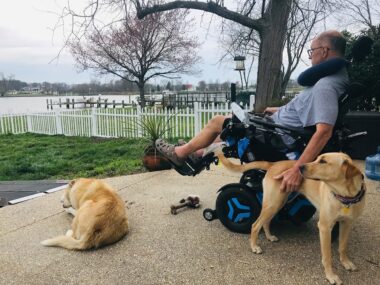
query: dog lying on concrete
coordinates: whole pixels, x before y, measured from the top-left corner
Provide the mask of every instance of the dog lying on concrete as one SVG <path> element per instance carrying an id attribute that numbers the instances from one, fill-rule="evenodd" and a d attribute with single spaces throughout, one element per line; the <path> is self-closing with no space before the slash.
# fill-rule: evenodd
<path id="1" fill-rule="evenodd" d="M 117 242 L 127 234 L 129 229 L 126 213 L 125 204 L 118 194 L 108 185 L 103 181 L 96 179 L 90 179 L 80 178 L 70 182 L 64 193 L 62 200 L 63 206 L 67 212 L 73 215 L 72 229 L 67 231 L 66 235 L 64 235 L 42 241 L 41 244 L 45 246 L 54 246 L 74 250 L 84 250 L 92 248 L 96 248 Z"/>
<path id="2" fill-rule="evenodd" d="M 304 178 L 299 190 L 319 211 L 319 218 L 318 225 L 320 236 L 322 259 L 326 277 L 331 284 L 342 284 L 341 278 L 333 271 L 331 253 L 331 231 L 336 222 L 339 222 L 339 247 L 340 261 L 346 270 L 356 270 L 356 266 L 351 262 L 347 255 L 347 246 L 349 234 L 353 224 L 362 212 L 365 204 L 365 190 L 364 177 L 360 170 L 353 164 L 352 160 L 348 155 L 341 153 L 326 153 L 319 156 L 314 162 L 308 163 L 299 168 Z M 278 241 L 277 237 L 271 234 L 269 226 L 272 219 L 285 204 L 289 193 L 280 191 L 281 181 L 273 178 L 294 165 L 295 161 L 287 161 L 271 162 L 259 161 L 241 165 L 232 164 L 220 151 L 218 155 L 220 161 L 228 168 L 235 171 L 244 172 L 251 169 L 263 169 L 268 171 L 263 180 L 263 203 L 260 216 L 252 226 L 250 242 L 252 251 L 258 254 L 263 252 L 257 242 L 259 232 L 263 226 L 267 240 Z"/>

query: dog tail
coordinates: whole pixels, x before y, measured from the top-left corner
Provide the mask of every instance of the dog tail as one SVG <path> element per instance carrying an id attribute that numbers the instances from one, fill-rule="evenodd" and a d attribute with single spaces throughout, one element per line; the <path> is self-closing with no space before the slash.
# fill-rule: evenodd
<path id="1" fill-rule="evenodd" d="M 58 236 L 54 238 L 45 240 L 41 242 L 42 245 L 52 247 L 60 247 L 65 248 L 71 250 L 82 250 L 86 249 L 85 245 L 83 240 L 79 240 L 72 237 L 73 236 L 69 236 L 61 235 L 63 236 Z"/>
<path id="2" fill-rule="evenodd" d="M 218 157 L 220 162 L 227 168 L 233 171 L 238 172 L 243 172 L 247 171 L 251 169 L 259 169 L 268 170 L 273 164 L 273 163 L 265 161 L 257 161 L 241 165 L 235 164 L 233 163 L 222 154 L 219 154 Z"/>

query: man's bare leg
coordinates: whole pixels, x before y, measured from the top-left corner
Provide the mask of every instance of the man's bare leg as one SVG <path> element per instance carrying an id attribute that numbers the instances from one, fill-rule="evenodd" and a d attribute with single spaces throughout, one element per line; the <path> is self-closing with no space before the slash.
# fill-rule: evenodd
<path id="1" fill-rule="evenodd" d="M 180 158 L 185 158 L 192 153 L 199 151 L 213 143 L 218 137 L 222 130 L 223 124 L 226 118 L 230 117 L 228 116 L 218 115 L 213 117 L 199 133 L 191 140 L 187 143 L 181 146 L 176 146 L 175 151 L 176 155 Z"/>

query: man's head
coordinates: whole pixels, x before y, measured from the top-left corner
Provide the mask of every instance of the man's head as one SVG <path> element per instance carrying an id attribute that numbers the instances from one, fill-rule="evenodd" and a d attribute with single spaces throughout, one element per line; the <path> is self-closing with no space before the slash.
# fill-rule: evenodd
<path id="1" fill-rule="evenodd" d="M 310 50 L 308 50 L 309 56 L 311 60 L 312 66 L 323 62 L 329 59 L 336 57 L 343 57 L 345 52 L 346 41 L 340 32 L 333 30 L 329 30 L 331 31 L 326 31 L 320 34 L 312 41 Z"/>

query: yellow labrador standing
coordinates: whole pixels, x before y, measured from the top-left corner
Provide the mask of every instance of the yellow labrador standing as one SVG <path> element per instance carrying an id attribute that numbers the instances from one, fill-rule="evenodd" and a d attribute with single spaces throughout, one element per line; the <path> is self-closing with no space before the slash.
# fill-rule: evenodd
<path id="1" fill-rule="evenodd" d="M 354 166 L 352 160 L 348 155 L 341 153 L 326 153 L 321 155 L 313 162 L 303 165 L 300 169 L 304 179 L 299 192 L 306 196 L 310 201 L 319 211 L 319 220 L 318 225 L 320 236 L 322 259 L 322 263 L 325 270 L 326 277 L 331 284 L 342 284 L 341 280 L 334 272 L 332 267 L 331 250 L 331 231 L 336 222 L 339 222 L 340 229 L 339 236 L 339 247 L 340 261 L 346 270 L 356 270 L 356 266 L 350 261 L 347 255 L 347 247 L 348 239 L 353 223 L 363 211 L 365 191 L 364 177 L 358 168 Z M 219 159 L 227 168 L 237 171 L 244 172 L 250 169 L 263 169 L 268 170 L 263 180 L 263 203 L 260 215 L 252 227 L 250 243 L 253 252 L 258 254 L 263 252 L 257 243 L 259 231 L 264 227 L 264 231 L 268 240 L 273 241 L 278 241 L 277 237 L 273 236 L 270 232 L 269 226 L 272 219 L 279 210 L 283 207 L 287 200 L 289 193 L 279 191 L 282 182 L 273 178 L 294 165 L 295 161 L 265 162 L 254 162 L 243 165 L 235 165 L 221 154 L 219 154 Z"/>
<path id="2" fill-rule="evenodd" d="M 41 244 L 45 246 L 55 246 L 75 250 L 83 250 L 92 248 L 96 248 L 116 242 L 125 236 L 128 232 L 128 220 L 126 215 L 125 204 L 118 194 L 108 185 L 103 181 L 96 179 L 91 179 L 79 178 L 79 179 L 71 181 L 66 189 L 62 198 L 63 206 L 70 213 L 75 216 L 72 223 L 72 229 L 67 231 L 66 235 L 59 236 L 54 238 L 42 241 Z"/>

